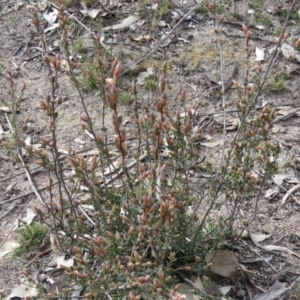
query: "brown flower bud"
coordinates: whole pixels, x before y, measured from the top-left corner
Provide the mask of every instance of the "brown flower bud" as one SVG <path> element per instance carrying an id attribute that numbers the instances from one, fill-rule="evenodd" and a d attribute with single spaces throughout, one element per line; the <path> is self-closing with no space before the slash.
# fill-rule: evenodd
<path id="1" fill-rule="evenodd" d="M 211 12 L 215 10 L 216 6 L 214 3 L 209 1 L 208 6 L 208 7 Z"/>
<path id="2" fill-rule="evenodd" d="M 244 23 L 242 26 L 242 29 L 246 35 L 247 31 L 248 33 L 248 29 L 246 25 Z"/>
<path id="3" fill-rule="evenodd" d="M 89 119 L 88 115 L 86 113 L 82 113 L 80 116 L 80 119 L 85 122 L 87 122 Z"/>
<path id="4" fill-rule="evenodd" d="M 118 62 L 114 70 L 113 74 L 113 78 L 116 80 L 120 77 L 122 68 L 121 69 L 121 64 L 122 63 Z"/>

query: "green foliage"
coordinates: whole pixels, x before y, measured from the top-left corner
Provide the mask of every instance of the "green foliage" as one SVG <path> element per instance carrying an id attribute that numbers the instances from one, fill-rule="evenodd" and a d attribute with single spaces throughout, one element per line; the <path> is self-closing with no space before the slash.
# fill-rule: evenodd
<path id="1" fill-rule="evenodd" d="M 254 11 L 254 18 L 255 22 L 267 26 L 271 24 L 271 17 L 267 14 L 265 13 L 263 9 L 264 1 L 262 0 L 253 0 L 251 4 L 252 7 Z"/>
<path id="2" fill-rule="evenodd" d="M 226 11 L 224 7 L 219 5 L 216 6 L 216 11 L 218 14 L 222 14 Z"/>
<path id="3" fill-rule="evenodd" d="M 201 6 L 198 8 L 198 12 L 204 15 L 208 15 L 209 10 L 208 9 L 206 6 Z"/>
<path id="4" fill-rule="evenodd" d="M 231 18 L 241 21 L 243 21 L 244 17 L 244 16 L 238 13 L 234 12 L 229 14 L 233 17 Z"/>
<path id="5" fill-rule="evenodd" d="M 158 2 L 158 9 L 159 15 L 160 17 L 164 17 L 169 11 L 169 9 L 171 5 L 171 1 L 169 0 L 162 0 Z"/>
<path id="6" fill-rule="evenodd" d="M 283 30 L 283 26 L 281 25 L 280 25 L 276 27 L 275 34 L 276 36 L 280 36 Z"/>
<path id="7" fill-rule="evenodd" d="M 299 20 L 299 13 L 297 12 L 295 12 L 291 14 L 291 19 L 294 20 Z"/>
<path id="8" fill-rule="evenodd" d="M 97 16 L 97 18 L 91 20 L 92 25 L 100 31 L 103 26 L 104 26 L 105 20 L 103 17 L 99 16 Z M 109 39 L 109 38 L 111 34 L 112 33 L 106 32 L 101 34 L 104 34 L 105 40 Z"/>
<path id="9" fill-rule="evenodd" d="M 150 13 L 152 14 L 149 15 L 150 10 L 149 12 L 148 5 L 149 5 L 148 1 L 140 1 L 141 9 L 141 11 L 143 11 L 147 19 L 148 17 L 149 21 L 150 27 L 153 31 L 154 28 L 157 28 L 157 24 L 168 14 L 170 9 L 172 6 L 172 1 L 168 0 L 161 0 L 157 2 L 157 9 L 156 9 Z"/>
<path id="10" fill-rule="evenodd" d="M 76 0 L 62 0 L 63 5 L 67 8 L 72 7 L 76 2 Z"/>
<path id="11" fill-rule="evenodd" d="M 72 19 L 68 19 L 67 26 L 68 32 L 72 32 L 76 30 L 77 26 L 76 22 Z"/>
<path id="12" fill-rule="evenodd" d="M 202 5 L 204 6 L 200 6 L 197 10 L 199 13 L 205 16 L 207 16 L 209 13 L 209 9 L 207 5 Z M 225 13 L 226 11 L 226 7 L 225 9 L 224 5 L 216 5 L 215 8 L 215 12 L 220 15 Z"/>
<path id="13" fill-rule="evenodd" d="M 157 89 L 158 85 L 157 78 L 156 80 L 155 76 L 151 75 L 147 77 L 146 76 L 145 83 L 145 88 L 150 90 L 154 90 Z"/>
<path id="14" fill-rule="evenodd" d="M 77 53 L 81 53 L 85 52 L 84 46 L 84 42 L 82 37 L 78 37 L 76 40 L 75 44 L 74 44 L 73 48 L 76 54 Z"/>
<path id="15" fill-rule="evenodd" d="M 285 73 L 281 72 L 282 73 L 275 73 L 266 83 L 266 88 L 272 91 L 278 92 L 284 90 L 286 87 L 287 76 Z"/>
<path id="16" fill-rule="evenodd" d="M 121 94 L 120 92 L 119 98 L 120 102 L 126 105 L 132 102 L 133 102 L 133 100 L 132 96 L 130 92 L 122 92 Z"/>
<path id="17" fill-rule="evenodd" d="M 18 144 L 18 143 L 15 137 L 13 136 L 11 137 L 6 139 L 5 144 L 7 150 L 15 150 Z"/>
<path id="18" fill-rule="evenodd" d="M 98 88 L 104 84 L 103 70 L 103 66 L 97 62 L 95 58 L 93 57 L 84 56 L 81 63 L 81 69 L 83 76 L 79 79 L 81 85 L 86 91 L 91 90 Z"/>
<path id="19" fill-rule="evenodd" d="M 293 290 L 291 295 L 291 299 L 300 299 L 300 285 L 298 282 Z"/>
<path id="20" fill-rule="evenodd" d="M 13 257 L 19 257 L 25 253 L 35 249 L 41 242 L 45 237 L 48 231 L 47 227 L 38 223 L 33 222 L 32 224 L 28 225 L 23 228 L 21 228 L 19 232 L 20 236 L 19 235 L 18 243 L 21 245 L 15 249 L 13 255 Z"/>
<path id="21" fill-rule="evenodd" d="M 9 16 L 9 20 L 13 23 L 16 23 L 17 22 L 17 18 L 14 16 Z"/>
<path id="22" fill-rule="evenodd" d="M 261 9 L 262 11 L 262 5 L 263 7 L 264 1 L 262 0 L 252 0 L 251 5 L 251 6 L 254 10 L 256 12 L 260 11 Z"/>
<path id="23" fill-rule="evenodd" d="M 92 7 L 96 2 L 98 0 L 85 0 L 85 2 L 88 7 Z"/>
<path id="24" fill-rule="evenodd" d="M 256 22 L 260 24 L 266 25 L 266 26 L 271 24 L 271 20 L 270 16 L 266 15 L 258 14 L 260 15 L 256 14 L 255 17 L 254 16 Z"/>

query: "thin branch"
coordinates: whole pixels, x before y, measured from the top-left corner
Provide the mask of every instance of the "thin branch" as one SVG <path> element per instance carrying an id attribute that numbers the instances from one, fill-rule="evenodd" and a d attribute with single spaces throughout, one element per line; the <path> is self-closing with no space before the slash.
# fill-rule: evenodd
<path id="1" fill-rule="evenodd" d="M 45 206 L 49 209 L 49 208 L 46 204 L 37 187 L 32 179 L 31 175 L 23 159 L 22 155 L 22 151 L 20 147 L 18 147 L 16 151 L 17 153 L 17 155 L 24 169 L 28 180 L 31 186 L 34 193 L 38 199 L 41 203 L 41 204 Z M 14 134 L 14 130 L 13 129 L 9 118 L 6 112 L 5 115 L 7 122 L 8 122 L 11 133 Z"/>

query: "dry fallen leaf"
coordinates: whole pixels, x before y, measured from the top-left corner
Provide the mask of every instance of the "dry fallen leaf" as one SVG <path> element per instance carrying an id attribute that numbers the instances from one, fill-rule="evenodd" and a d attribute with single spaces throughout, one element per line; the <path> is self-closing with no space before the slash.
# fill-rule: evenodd
<path id="1" fill-rule="evenodd" d="M 50 241 L 40 247 L 40 248 L 33 252 L 33 253 L 28 259 L 24 266 L 25 267 L 29 266 L 32 263 L 38 258 L 48 253 L 52 250 L 52 246 Z"/>
<path id="2" fill-rule="evenodd" d="M 0 123 L 0 135 L 3 135 L 4 134 L 4 130 L 2 126 L 1 125 Z"/>
<path id="3" fill-rule="evenodd" d="M 224 287 L 220 287 L 219 289 L 223 296 L 224 296 L 229 293 L 229 292 L 232 288 L 232 286 L 222 286 Z"/>
<path id="4" fill-rule="evenodd" d="M 250 232 L 250 236 L 251 240 L 255 243 L 258 243 L 263 241 L 269 238 L 270 236 L 271 238 L 271 234 L 266 235 L 264 234 L 251 234 Z"/>
<path id="5" fill-rule="evenodd" d="M 71 283 L 70 279 L 68 277 L 65 273 L 61 273 L 59 276 L 54 279 L 50 278 L 47 279 L 47 283 L 51 283 L 47 285 L 47 290 L 48 292 L 57 293 L 61 293 L 62 289 L 69 287 L 70 287 Z"/>
<path id="6" fill-rule="evenodd" d="M 279 246 L 273 245 L 266 245 L 268 246 L 263 246 L 266 250 L 270 251 L 274 251 L 283 252 L 296 256 L 298 258 L 300 258 L 300 256 L 299 256 L 294 252 L 286 247 Z"/>
<path id="7" fill-rule="evenodd" d="M 159 46 L 163 48 L 168 46 L 172 41 L 172 37 L 171 39 L 170 35 L 166 34 L 163 34 L 161 37 L 159 44 Z"/>
<path id="8" fill-rule="evenodd" d="M 278 193 L 279 195 L 279 189 L 277 186 L 273 188 L 267 190 L 265 194 L 265 198 L 269 200 L 273 199 Z"/>
<path id="9" fill-rule="evenodd" d="M 139 34 L 132 34 L 131 38 L 135 41 L 140 42 L 144 41 L 147 42 L 151 40 L 152 38 L 152 36 L 148 34 L 149 35 L 146 35 L 138 33 Z"/>
<path id="10" fill-rule="evenodd" d="M 168 26 L 168 22 L 167 24 L 166 22 L 162 20 L 160 21 L 156 24 L 160 27 L 164 27 Z"/>
<path id="11" fill-rule="evenodd" d="M 281 51 L 284 57 L 288 58 L 286 59 L 291 59 L 291 58 L 293 59 L 295 55 L 295 51 L 294 47 L 291 46 L 286 43 L 283 43 L 281 47 Z"/>
<path id="12" fill-rule="evenodd" d="M 290 106 L 285 106 L 283 107 L 278 107 L 277 113 L 278 115 L 282 115 L 285 116 L 289 114 L 294 110 L 295 110 L 295 108 Z M 296 117 L 297 116 L 300 116 L 300 112 L 298 111 L 299 112 L 295 112 Z"/>
<path id="13" fill-rule="evenodd" d="M 127 28 L 133 24 L 141 19 L 141 16 L 138 14 L 133 14 L 123 20 L 122 21 L 121 23 L 111 26 L 109 26 L 102 28 L 102 31 L 119 30 Z"/>
<path id="14" fill-rule="evenodd" d="M 96 18 L 100 11 L 101 12 L 104 10 L 100 9 L 91 9 L 89 10 L 80 10 L 80 11 L 83 15 L 91 17 L 92 19 Z"/>
<path id="15" fill-rule="evenodd" d="M 54 253 L 58 253 L 59 254 L 63 253 L 63 250 L 62 250 L 59 242 L 57 238 L 54 234 L 50 233 L 50 241 L 52 250 Z"/>
<path id="16" fill-rule="evenodd" d="M 237 268 L 241 267 L 240 266 L 238 262 L 238 258 L 235 256 L 233 252 L 226 250 L 219 250 L 211 252 L 206 256 L 205 260 L 207 264 L 211 264 L 210 266 L 210 270 L 214 275 L 218 275 L 223 277 L 228 278 L 234 279 L 236 272 Z"/>
<path id="17" fill-rule="evenodd" d="M 38 290 L 35 285 L 31 282 L 26 281 L 26 282 L 20 284 L 20 285 L 13 289 L 11 293 L 6 299 L 29 299 L 36 298 L 36 297 L 38 294 Z"/>
<path id="18" fill-rule="evenodd" d="M 144 80 L 150 76 L 154 74 L 154 71 L 152 67 L 148 67 L 146 71 L 139 73 L 139 75 L 137 77 L 137 84 L 141 86 L 142 85 L 144 85 L 146 81 Z"/>
<path id="19" fill-rule="evenodd" d="M 17 10 L 24 5 L 24 2 L 20 1 L 18 2 L 16 2 L 14 8 L 16 10 Z"/>
<path id="20" fill-rule="evenodd" d="M 226 125 L 226 130 L 232 130 L 236 129 L 239 125 L 240 121 L 239 118 L 233 117 L 228 117 L 226 120 L 228 124 L 226 124 L 227 126 Z"/>
<path id="21" fill-rule="evenodd" d="M 0 106 L 0 111 L 6 112 L 7 113 L 11 113 L 12 112 L 10 108 L 8 107 L 2 106 L 1 108 Z"/>
<path id="22" fill-rule="evenodd" d="M 300 184 L 298 184 L 296 185 L 289 190 L 287 192 L 282 199 L 281 204 L 284 205 L 288 198 L 295 192 L 300 189 Z M 294 202 L 295 200 L 298 204 L 298 200 L 294 198 Z"/>
<path id="23" fill-rule="evenodd" d="M 87 142 L 80 138 L 76 138 L 75 137 L 74 142 L 80 144 L 81 145 L 85 145 L 86 143 Z"/>
<path id="24" fill-rule="evenodd" d="M 255 27 L 261 30 L 265 29 L 264 28 L 264 26 L 262 25 L 256 25 Z"/>
<path id="25" fill-rule="evenodd" d="M 193 293 L 191 291 L 191 285 L 190 285 L 186 283 L 181 283 L 178 290 L 179 293 L 186 296 L 185 300 L 192 300 L 193 298 Z"/>
<path id="26" fill-rule="evenodd" d="M 294 176 L 289 176 L 284 179 L 284 181 L 288 182 L 286 183 L 295 184 L 299 184 L 300 182 L 298 178 Z"/>
<path id="27" fill-rule="evenodd" d="M 281 130 L 281 126 L 275 124 L 272 129 L 272 133 L 277 133 Z"/>
<path id="28" fill-rule="evenodd" d="M 38 0 L 37 3 L 37 9 L 40 11 L 45 11 L 47 9 L 48 5 L 47 1 L 48 2 L 49 1 L 43 0 Z"/>
<path id="29" fill-rule="evenodd" d="M 57 264 L 57 268 L 61 268 L 61 266 L 68 267 L 68 268 L 73 266 L 74 264 L 74 257 L 72 256 L 66 259 L 65 256 L 66 255 L 64 255 L 57 257 L 57 261 L 56 259 Z"/>
<path id="30" fill-rule="evenodd" d="M 110 166 L 105 169 L 104 175 L 108 175 L 109 174 L 114 173 L 119 169 L 121 168 L 122 164 L 122 159 L 120 158 L 118 159 L 109 165 Z"/>
<path id="31" fill-rule="evenodd" d="M 279 185 L 279 186 L 283 184 L 283 181 L 285 181 L 289 182 L 289 181 L 288 180 L 292 178 L 294 178 L 294 177 L 288 174 L 275 174 L 272 179 L 272 180 L 275 184 Z M 299 181 L 297 182 L 290 182 L 291 183 L 298 183 Z"/>
<path id="32" fill-rule="evenodd" d="M 56 20 L 58 15 L 58 10 L 54 8 L 53 8 L 51 12 L 45 13 L 43 14 L 43 18 L 48 22 L 49 26 L 53 24 Z"/>
<path id="33" fill-rule="evenodd" d="M 278 281 L 276 281 L 272 287 L 267 291 L 263 294 L 254 298 L 253 300 L 276 300 L 283 299 L 290 289 L 288 288 L 287 287 L 287 283 L 282 283 Z"/>
<path id="34" fill-rule="evenodd" d="M 213 148 L 219 146 L 223 144 L 223 139 L 220 140 L 215 142 L 201 143 L 202 146 L 209 148 Z"/>
<path id="35" fill-rule="evenodd" d="M 102 7 L 108 10 L 110 10 L 117 7 L 121 6 L 121 4 L 119 0 L 97 0 L 97 2 L 99 2 L 101 6 Z"/>
<path id="36" fill-rule="evenodd" d="M 51 25 L 47 28 L 46 28 L 44 32 L 46 33 L 47 32 L 54 30 L 54 29 L 59 28 L 60 24 L 59 26 L 59 23 L 54 23 Z"/>
<path id="37" fill-rule="evenodd" d="M 132 34 L 131 37 L 133 40 L 139 42 L 143 40 L 144 35 L 140 33 L 136 33 L 138 34 Z"/>
<path id="38" fill-rule="evenodd" d="M 194 287 L 200 290 L 200 291 L 204 291 L 204 287 L 202 282 L 199 276 L 198 276 L 194 283 Z"/>
<path id="39" fill-rule="evenodd" d="M 7 254 L 11 252 L 17 247 L 20 245 L 17 242 L 9 240 L 8 240 L 3 243 L 4 244 L 0 243 L 0 258 L 4 257 Z"/>
<path id="40" fill-rule="evenodd" d="M 82 154 L 85 156 L 90 156 L 99 155 L 99 149 L 98 148 L 94 148 Z"/>
<path id="41" fill-rule="evenodd" d="M 30 225 L 34 219 L 36 215 L 36 214 L 31 208 L 27 208 L 27 213 L 25 218 L 22 218 L 22 221 L 26 223 L 28 225 Z"/>
<path id="42" fill-rule="evenodd" d="M 257 46 L 255 52 L 256 57 L 255 61 L 263 61 L 264 59 L 265 54 L 264 53 L 264 49 L 259 49 Z"/>
<path id="43" fill-rule="evenodd" d="M 244 264 L 248 264 L 260 262 L 268 262 L 272 260 L 273 259 L 273 255 L 269 255 L 267 256 L 257 257 L 245 259 L 244 259 L 240 261 Z"/>

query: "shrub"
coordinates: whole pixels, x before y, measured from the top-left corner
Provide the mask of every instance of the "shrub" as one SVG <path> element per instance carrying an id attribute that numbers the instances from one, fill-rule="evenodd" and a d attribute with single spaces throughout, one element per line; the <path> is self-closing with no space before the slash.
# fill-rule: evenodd
<path id="1" fill-rule="evenodd" d="M 57 135 L 59 114 L 57 109 L 60 105 L 63 97 L 58 89 L 59 84 L 59 74 L 62 70 L 60 54 L 53 57 L 46 54 L 43 59 L 49 70 L 52 91 L 39 105 L 49 120 L 49 135 L 43 139 L 44 149 L 35 149 L 22 140 L 22 130 L 15 130 L 13 136 L 18 148 L 25 147 L 28 156 L 49 172 L 48 199 L 40 196 L 44 209 L 36 208 L 39 220 L 46 224 L 56 237 L 55 242 L 63 252 L 75 255 L 76 265 L 64 270 L 74 283 L 81 285 L 86 299 L 122 299 L 125 295 L 132 299 L 141 299 L 143 293 L 151 294 L 156 300 L 161 296 L 179 299 L 178 286 L 179 279 L 193 272 L 205 274 L 205 257 L 208 251 L 234 245 L 238 237 L 233 224 L 238 216 L 238 206 L 256 207 L 264 183 L 276 171 L 276 160 L 280 147 L 270 141 L 268 134 L 275 114 L 268 106 L 259 111 L 255 110 L 255 102 L 261 89 L 240 87 L 240 98 L 236 103 L 240 125 L 228 151 L 223 156 L 220 166 L 214 167 L 210 164 L 202 166 L 202 150 L 198 142 L 203 136 L 203 128 L 197 127 L 197 116 L 188 105 L 184 91 L 179 91 L 176 100 L 177 110 L 172 112 L 168 106 L 166 64 L 158 81 L 159 96 L 153 108 L 140 102 L 137 87 L 133 79 L 131 91 L 134 120 L 134 139 L 129 139 L 123 126 L 119 100 L 120 96 L 119 84 L 122 80 L 122 65 L 117 59 L 113 59 L 101 45 L 99 34 L 95 38 L 95 54 L 92 72 L 84 67 L 87 82 L 80 81 L 74 74 L 74 68 L 83 64 L 76 65 L 71 59 L 67 28 L 67 18 L 62 4 L 59 0 L 60 10 L 59 16 L 68 67 L 66 71 L 74 82 L 84 111 L 80 116 L 82 128 L 88 130 L 99 153 L 91 159 L 69 152 L 66 156 L 74 171 L 70 174 L 65 173 L 63 155 L 59 149 Z M 92 118 L 83 93 L 84 86 L 99 89 L 99 110 L 102 114 L 101 126 Z M 211 177 L 203 182 L 193 182 L 192 173 L 200 172 L 204 167 Z M 12 124 L 18 129 L 17 112 L 18 102 L 13 100 Z M 108 143 L 108 126 L 113 126 L 115 138 L 114 146 Z M 258 169 L 263 173 L 263 180 L 259 185 L 253 172 Z M 32 19 L 41 34 L 42 30 L 37 14 Z M 112 150 L 118 150 L 118 166 L 111 157 Z M 112 124 L 105 124 L 107 112 L 112 115 Z M 80 189 L 87 190 L 85 200 L 78 196 Z M 219 212 L 220 207 L 226 205 L 228 213 Z M 247 44 L 250 37 L 244 27 Z M 250 218 L 244 220 L 244 227 L 248 226 Z M 58 194 L 59 201 L 55 201 L 53 193 Z M 15 90 L 11 76 L 11 91 Z M 22 163 L 22 154 L 18 158 Z M 58 235 L 63 230 L 64 236 Z M 111 72 L 111 78 L 106 77 Z"/>

